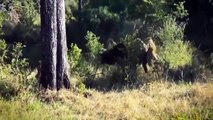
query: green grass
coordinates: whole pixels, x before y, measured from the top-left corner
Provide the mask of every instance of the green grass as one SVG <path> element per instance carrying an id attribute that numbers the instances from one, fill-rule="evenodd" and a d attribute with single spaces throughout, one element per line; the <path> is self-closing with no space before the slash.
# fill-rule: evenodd
<path id="1" fill-rule="evenodd" d="M 121 119 L 136 120 L 134 119 L 145 120 L 149 119 L 156 120 L 160 119 L 167 120 L 204 120 L 213 119 L 213 83 L 201 83 L 187 84 L 183 83 L 177 84 L 169 82 L 161 81 L 157 81 L 148 84 L 136 89 L 129 89 L 127 88 L 121 91 L 114 90 L 107 92 L 102 92 L 90 89 L 87 89 L 83 92 L 77 92 L 74 90 L 62 90 L 58 92 L 53 91 L 49 91 L 36 93 L 22 92 L 17 96 L 14 97 L 10 100 L 0 99 L 0 120 L 38 120 L 50 120 L 48 119 L 54 120 L 87 119 L 91 120 L 102 119 L 110 119 L 114 120 Z"/>

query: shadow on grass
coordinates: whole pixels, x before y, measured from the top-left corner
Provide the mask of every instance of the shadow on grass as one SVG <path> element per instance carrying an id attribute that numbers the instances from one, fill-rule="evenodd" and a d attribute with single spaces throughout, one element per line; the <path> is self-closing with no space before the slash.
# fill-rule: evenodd
<path id="1" fill-rule="evenodd" d="M 106 92 L 114 90 L 118 91 L 118 92 L 126 89 L 130 89 L 137 88 L 154 81 L 161 81 L 163 80 L 176 83 L 184 82 L 186 83 L 203 82 L 207 82 L 211 80 L 213 80 L 212 71 L 208 69 L 203 69 L 203 70 L 192 67 L 192 66 L 187 65 L 185 66 L 179 67 L 176 69 L 168 69 L 164 70 L 162 69 L 158 71 L 153 71 L 149 73 L 144 73 L 142 69 L 136 70 L 137 73 L 133 74 L 136 76 L 132 76 L 129 74 L 125 74 L 118 70 L 114 71 L 109 74 L 97 78 L 95 77 L 90 78 L 88 77 L 83 83 L 85 84 L 86 88 L 97 89 L 95 90 Z"/>

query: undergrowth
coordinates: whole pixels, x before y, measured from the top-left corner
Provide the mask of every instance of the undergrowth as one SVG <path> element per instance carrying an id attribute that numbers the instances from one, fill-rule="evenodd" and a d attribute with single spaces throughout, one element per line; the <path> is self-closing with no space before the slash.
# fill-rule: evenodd
<path id="1" fill-rule="evenodd" d="M 102 92 L 92 89 L 86 89 L 83 91 L 73 90 L 62 90 L 57 92 L 49 90 L 37 93 L 23 92 L 17 96 L 10 100 L 0 99 L 0 120 L 11 120 L 15 119 L 19 120 L 38 119 L 45 120 L 49 119 L 54 120 L 59 119 L 63 120 L 78 119 L 88 119 L 92 120 L 99 119 L 110 119 L 114 120 L 121 119 L 132 119 L 130 120 L 138 119 L 145 120 L 150 119 L 155 120 L 162 119 L 167 120 L 171 119 L 178 120 L 207 120 L 213 119 L 213 90 L 213 83 L 197 83 L 191 84 L 181 83 L 177 84 L 169 82 L 163 81 L 154 81 L 146 85 L 133 89 L 126 88 L 122 90 L 114 90 L 107 92 Z"/>

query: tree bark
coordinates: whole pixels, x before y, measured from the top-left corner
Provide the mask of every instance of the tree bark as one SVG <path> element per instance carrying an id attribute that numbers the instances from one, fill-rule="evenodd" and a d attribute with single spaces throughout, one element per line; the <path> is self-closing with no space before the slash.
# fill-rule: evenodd
<path id="1" fill-rule="evenodd" d="M 70 88 L 69 75 L 69 65 L 67 59 L 68 61 L 67 54 L 67 49 L 66 34 L 65 17 L 65 7 L 64 0 L 58 0 L 57 3 L 57 27 L 58 31 L 57 38 L 58 42 L 57 47 L 58 51 L 57 49 L 57 88 L 58 90 L 62 88 L 64 86 L 66 88 Z"/>
<path id="2" fill-rule="evenodd" d="M 68 63 L 67 58 L 67 48 L 66 37 L 65 16 L 65 11 L 64 0 L 42 0 L 40 1 L 41 5 L 41 27 L 42 51 L 42 59 L 41 74 L 39 82 L 41 86 L 41 87 L 46 88 L 54 89 L 55 90 L 59 90 L 63 87 L 68 88 L 70 88 Z"/>

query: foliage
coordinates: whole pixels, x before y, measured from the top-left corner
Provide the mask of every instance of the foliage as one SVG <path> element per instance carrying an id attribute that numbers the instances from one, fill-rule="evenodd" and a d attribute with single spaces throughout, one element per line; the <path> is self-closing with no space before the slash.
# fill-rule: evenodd
<path id="1" fill-rule="evenodd" d="M 86 47 L 88 48 L 89 52 L 89 54 L 93 57 L 91 58 L 95 58 L 95 56 L 96 56 L 104 50 L 103 46 L 104 45 L 100 43 L 100 37 L 98 37 L 93 33 L 89 31 L 88 30 L 86 37 L 85 38 L 87 41 Z"/>
<path id="2" fill-rule="evenodd" d="M 2 35 L 2 30 L 1 30 L 2 28 L 2 24 L 4 20 L 4 18 L 2 14 L 4 13 L 0 12 L 0 35 Z"/>
<path id="3" fill-rule="evenodd" d="M 4 40 L 0 40 L 0 63 L 4 63 L 4 59 L 5 60 L 7 56 L 6 57 L 7 49 L 7 45 Z"/>
<path id="4" fill-rule="evenodd" d="M 74 15 L 74 12 L 77 11 L 78 4 L 78 0 L 65 0 L 65 4 L 66 16 L 67 22 L 72 21 L 70 20 L 75 20 L 76 19 Z"/>
<path id="5" fill-rule="evenodd" d="M 183 2 L 179 2 L 178 4 L 174 4 L 174 5 L 176 9 L 177 10 L 173 11 L 174 16 L 178 17 L 176 18 L 181 18 L 185 17 L 189 15 L 188 12 L 184 7 L 184 5 L 185 1 L 181 1 Z"/>
<path id="6" fill-rule="evenodd" d="M 93 33 L 89 31 L 88 31 L 86 36 L 85 38 L 87 42 L 86 45 L 89 54 L 84 56 L 86 57 L 83 60 L 82 58 L 81 64 L 81 68 L 82 66 L 84 73 L 85 71 L 85 74 L 88 78 L 89 79 L 93 78 L 97 71 L 97 67 L 99 66 L 100 58 L 99 60 L 99 55 L 104 49 L 103 44 L 100 43 L 100 37 L 98 37 Z"/>
<path id="7" fill-rule="evenodd" d="M 68 59 L 69 63 L 71 70 L 70 68 L 71 72 L 70 70 L 72 76 L 76 76 L 81 78 L 76 81 L 72 81 L 72 83 L 75 87 L 76 84 L 80 84 L 81 85 L 82 81 L 82 79 L 86 79 L 87 78 L 92 74 L 93 70 L 92 68 L 93 68 L 92 64 L 86 60 L 85 56 L 83 55 L 82 51 L 77 45 L 77 44 L 72 43 L 71 46 L 70 50 L 68 50 Z M 77 87 L 80 87 L 81 90 L 81 86 L 79 86 Z"/>
<path id="8" fill-rule="evenodd" d="M 175 69 L 179 67 L 177 66 L 183 66 L 191 63 L 192 59 L 192 55 L 193 51 L 188 42 L 184 42 L 184 25 L 178 25 L 175 21 L 175 19 L 171 17 L 164 21 L 163 27 L 157 32 L 157 36 L 158 36 L 162 44 L 162 46 L 160 50 L 160 55 L 163 62 L 168 64 L 169 66 L 169 68 L 173 68 Z"/>
<path id="9" fill-rule="evenodd" d="M 15 73 L 20 73 L 18 72 L 24 73 L 26 68 L 27 68 L 29 64 L 28 63 L 26 58 L 22 58 L 22 51 L 25 46 L 26 45 L 22 45 L 22 43 L 18 43 L 14 45 L 13 46 L 13 51 L 11 53 L 11 58 L 12 58 L 11 62 L 11 66 Z"/>
<path id="10" fill-rule="evenodd" d="M 131 34 L 127 34 L 121 41 L 125 44 L 128 50 L 128 54 L 129 52 L 128 57 L 130 62 L 131 60 L 130 64 L 134 65 L 135 67 L 138 62 L 138 57 L 142 50 L 144 49 L 142 43 L 141 45 L 141 41 L 138 37 L 137 39 L 137 32 L 138 34 L 137 29 L 135 32 Z"/>
<path id="11" fill-rule="evenodd" d="M 4 18 L 6 18 L 3 25 L 4 26 L 2 30 L 4 33 L 4 35 L 2 36 L 6 41 L 10 41 L 11 43 L 20 42 L 25 43 L 23 44 L 30 43 L 37 41 L 39 38 L 40 18 L 39 13 L 39 9 L 38 5 L 35 0 L 11 0 L 2 2 L 2 6 L 4 6 L 4 14 L 5 12 Z"/>
<path id="12" fill-rule="evenodd" d="M 76 75 L 80 77 L 85 80 L 86 79 L 92 79 L 96 73 L 98 65 L 99 65 L 99 55 L 103 50 L 103 44 L 101 44 L 99 40 L 101 38 L 97 37 L 94 33 L 88 31 L 86 37 L 87 42 L 86 46 L 88 50 L 88 54 L 83 54 L 81 49 L 75 44 L 71 44 L 71 47 L 69 51 L 68 52 L 68 56 L 71 67 L 71 71 L 73 75 Z M 76 81 L 80 83 L 83 81 Z"/>
<path id="13" fill-rule="evenodd" d="M 119 23 L 120 18 L 118 14 L 111 11 L 110 10 L 108 6 L 100 6 L 96 8 L 90 8 L 84 12 L 85 16 L 84 17 L 84 21 L 89 23 L 86 25 L 91 27 L 88 29 L 93 29 L 91 30 L 95 31 L 100 34 L 104 34 L 100 32 L 104 31 L 103 32 L 105 31 L 103 30 L 101 31 L 97 31 L 97 29 L 106 29 L 105 26 L 108 26 L 110 28 L 119 26 L 118 25 L 118 21 Z M 108 30 L 106 30 L 105 34 L 110 34 L 108 33 L 106 32 L 112 32 Z"/>
<path id="14" fill-rule="evenodd" d="M 37 24 L 39 23 L 38 11 L 36 9 L 36 2 L 35 4 L 34 0 L 30 0 L 18 1 L 14 0 L 16 1 L 13 1 L 13 4 L 12 9 L 15 10 L 19 17 L 19 22 L 21 22 L 23 24 L 29 25 L 34 23 Z"/>
<path id="15" fill-rule="evenodd" d="M 105 20 L 103 21 L 110 20 L 115 21 L 119 20 L 120 16 L 121 18 L 123 13 L 124 14 L 128 6 L 129 1 L 127 0 L 116 0 L 118 1 L 110 0 L 103 0 L 99 2 L 98 2 L 95 0 L 90 0 L 87 6 L 85 7 L 93 8 L 90 10 L 94 9 L 93 10 L 97 11 L 98 14 L 97 14 L 99 18 Z"/>
<path id="16" fill-rule="evenodd" d="M 81 82 L 78 87 L 79 88 L 79 92 L 82 93 L 84 93 L 86 90 L 86 86 Z"/>
<path id="17" fill-rule="evenodd" d="M 11 52 L 10 46 L 8 46 L 2 39 L 0 42 L 1 50 L 0 48 L 1 53 L 0 69 L 0 88 L 2 91 L 0 92 L 0 96 L 1 95 L 6 98 L 9 99 L 9 97 L 14 96 L 12 95 L 17 95 L 18 91 L 19 91 L 22 89 L 27 89 L 30 87 L 34 86 L 34 82 L 32 82 L 32 79 L 30 80 L 27 79 L 27 75 L 29 74 L 29 66 L 28 62 L 26 58 L 22 58 L 22 50 L 24 46 L 20 43 L 18 43 L 14 45 L 12 45 L 12 49 L 13 49 Z"/>
<path id="18" fill-rule="evenodd" d="M 82 50 L 80 48 L 79 49 L 77 45 L 72 43 L 70 47 L 71 47 L 69 51 L 68 52 L 68 56 L 69 64 L 71 65 L 71 69 L 75 69 L 75 68 L 79 63 L 82 57 L 82 52 L 81 54 Z"/>
<path id="19" fill-rule="evenodd" d="M 4 34 L 3 33 L 2 29 L 4 22 L 7 20 L 7 16 L 5 12 L 6 11 L 0 10 L 0 36 Z"/>
<path id="20" fill-rule="evenodd" d="M 142 4 L 138 4 L 136 7 L 138 12 L 143 14 L 145 15 L 145 19 L 146 19 L 151 22 L 153 21 L 154 23 L 158 23 L 158 22 L 160 23 L 161 21 L 166 19 L 168 14 L 170 11 L 170 7 L 174 1 L 174 0 L 169 1 L 165 0 L 144 0 Z"/>
<path id="21" fill-rule="evenodd" d="M 104 6 L 105 7 L 99 7 L 98 11 L 99 15 L 100 18 L 104 21 L 114 20 L 117 21 L 119 20 L 119 17 L 116 13 L 110 12 L 108 7 Z"/>
<path id="22" fill-rule="evenodd" d="M 141 43 L 140 44 L 140 40 L 137 37 L 137 31 L 134 31 L 136 32 L 132 34 L 128 34 L 122 39 L 121 40 L 125 45 L 127 47 L 128 53 L 128 61 L 126 69 L 128 72 L 125 73 L 127 74 L 125 80 L 131 81 L 135 81 L 137 77 L 136 70 L 137 67 L 139 62 L 139 58 L 138 58 L 141 53 L 142 50 L 144 49 Z"/>

